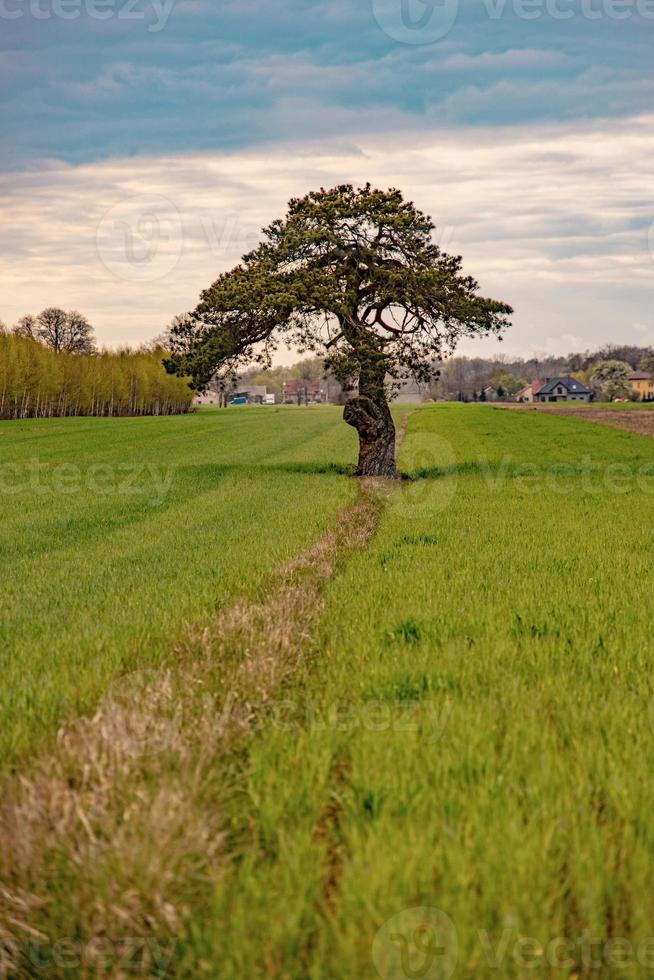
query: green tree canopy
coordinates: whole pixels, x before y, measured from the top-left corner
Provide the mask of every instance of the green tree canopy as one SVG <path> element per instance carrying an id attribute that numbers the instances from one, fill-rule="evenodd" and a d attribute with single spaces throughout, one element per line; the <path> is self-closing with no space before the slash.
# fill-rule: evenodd
<path id="1" fill-rule="evenodd" d="M 590 373 L 591 382 L 596 382 L 601 386 L 602 394 L 609 402 L 619 398 L 625 398 L 630 395 L 629 376 L 632 371 L 631 365 L 625 361 L 615 360 L 603 360 L 594 364 Z"/>
<path id="2" fill-rule="evenodd" d="M 654 351 L 649 351 L 645 353 L 640 361 L 639 366 L 640 370 L 654 375 Z"/>
<path id="3" fill-rule="evenodd" d="M 349 391 L 359 390 L 345 404 L 344 419 L 356 428 L 360 438 L 359 475 L 395 475 L 395 433 L 387 401 L 393 387 L 408 377 L 427 383 L 434 377 L 436 363 L 452 353 L 461 337 L 500 335 L 509 324 L 510 306 L 479 295 L 477 281 L 462 272 L 462 258 L 444 253 L 434 241 L 434 224 L 396 189 L 385 191 L 346 185 L 315 192 L 290 201 L 287 215 L 264 229 L 264 240 L 233 269 L 221 275 L 202 295 L 195 312 L 178 319 L 171 331 L 172 356 L 166 364 L 169 371 L 191 376 L 197 388 L 204 389 L 217 373 L 233 372 L 253 360 L 267 366 L 279 341 L 325 358 L 325 365 Z"/>

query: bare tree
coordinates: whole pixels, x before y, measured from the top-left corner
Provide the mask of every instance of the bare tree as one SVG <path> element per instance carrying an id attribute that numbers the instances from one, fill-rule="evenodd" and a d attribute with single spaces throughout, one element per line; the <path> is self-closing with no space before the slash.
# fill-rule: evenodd
<path id="1" fill-rule="evenodd" d="M 40 341 L 55 352 L 67 352 L 77 354 L 92 354 L 96 350 L 92 326 L 84 315 L 75 310 L 66 312 L 58 307 L 45 308 L 37 317 L 29 314 L 20 319 L 13 330 L 14 335 L 32 337 Z"/>
<path id="2" fill-rule="evenodd" d="M 66 314 L 64 310 L 58 308 L 52 307 L 43 310 L 36 318 L 35 336 L 39 339 L 54 351 L 59 352 L 64 349 L 64 334 L 66 322 Z"/>
<path id="3" fill-rule="evenodd" d="M 12 333 L 16 336 L 36 338 L 37 320 L 35 316 L 28 314 L 19 319 L 18 321 L 12 329 Z"/>
<path id="4" fill-rule="evenodd" d="M 67 312 L 64 333 L 64 342 L 63 349 L 76 354 L 89 354 L 96 350 L 93 332 L 93 328 L 85 316 L 76 310 Z"/>

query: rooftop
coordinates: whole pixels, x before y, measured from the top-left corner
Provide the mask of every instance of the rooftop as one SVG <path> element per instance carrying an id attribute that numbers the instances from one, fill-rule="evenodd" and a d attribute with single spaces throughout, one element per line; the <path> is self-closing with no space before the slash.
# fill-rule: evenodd
<path id="1" fill-rule="evenodd" d="M 556 388 L 560 386 L 564 387 L 568 393 L 581 394 L 592 394 L 591 390 L 580 381 L 574 378 L 567 376 L 552 379 L 541 388 L 538 393 L 540 395 L 553 393 Z"/>

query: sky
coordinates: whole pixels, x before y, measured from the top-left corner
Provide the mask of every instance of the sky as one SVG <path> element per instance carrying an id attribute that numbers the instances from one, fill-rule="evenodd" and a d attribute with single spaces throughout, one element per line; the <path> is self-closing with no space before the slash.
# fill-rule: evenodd
<path id="1" fill-rule="evenodd" d="M 174 315 L 193 308 L 201 291 L 259 240 L 259 229 L 283 214 L 287 200 L 317 187 L 349 182 L 398 187 L 434 220 L 441 247 L 464 257 L 464 270 L 478 278 L 483 293 L 513 304 L 516 318 L 504 341 L 466 341 L 461 353 L 524 355 L 566 353 L 610 342 L 654 343 L 654 0 L 6 0 L 0 0 L 0 319 L 8 323 L 48 305 L 79 309 L 89 317 L 104 345 L 139 344 L 160 333 Z"/>

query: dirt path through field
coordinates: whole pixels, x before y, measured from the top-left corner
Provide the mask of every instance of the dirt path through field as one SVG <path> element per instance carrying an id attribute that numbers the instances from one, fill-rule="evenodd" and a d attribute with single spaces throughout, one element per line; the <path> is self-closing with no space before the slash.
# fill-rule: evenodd
<path id="1" fill-rule="evenodd" d="M 335 527 L 279 572 L 276 588 L 260 602 L 240 602 L 212 621 L 188 629 L 163 669 L 131 675 L 115 685 L 93 716 L 79 719 L 61 729 L 54 752 L 5 784 L 0 805 L 0 976 L 31 975 L 37 963 L 54 977 L 71 975 L 63 968 L 58 943 L 73 941 L 77 976 L 123 976 L 130 972 L 165 972 L 189 909 L 205 894 L 207 902 L 226 859 L 222 804 L 232 785 L 233 771 L 250 738 L 262 724 L 287 680 L 305 668 L 311 633 L 322 611 L 322 591 L 341 563 L 371 542 L 387 499 L 397 485 L 394 481 L 361 480 L 357 500 L 342 512 Z M 145 937 L 125 952 L 124 937 Z M 406 431 L 408 411 L 398 428 L 398 444 Z"/>

